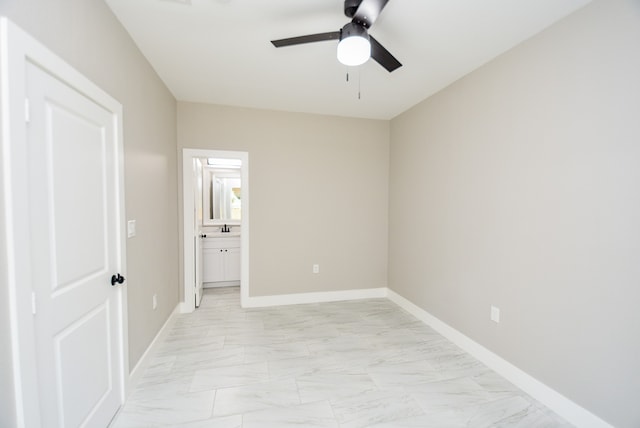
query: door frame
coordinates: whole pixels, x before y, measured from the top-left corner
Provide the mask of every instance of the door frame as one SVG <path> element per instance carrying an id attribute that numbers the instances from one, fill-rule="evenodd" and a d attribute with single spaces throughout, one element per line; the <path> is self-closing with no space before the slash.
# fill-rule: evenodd
<path id="1" fill-rule="evenodd" d="M 241 306 L 245 308 L 249 298 L 249 178 L 249 152 L 206 149 L 198 149 L 184 148 L 182 152 L 183 214 L 183 272 L 184 300 L 181 305 L 181 313 L 189 313 L 195 311 L 195 300 L 190 297 L 195 295 L 194 278 L 195 272 L 188 266 L 194 266 L 195 256 L 192 242 L 195 237 L 194 226 L 191 222 L 192 214 L 195 204 L 194 198 L 193 165 L 193 158 L 214 157 L 219 158 L 238 159 L 242 161 L 241 171 L 242 191 L 241 242 L 241 279 L 240 284 Z"/>
<path id="2" fill-rule="evenodd" d="M 6 268 L 2 275 L 7 285 L 11 348 L 11 365 L 13 373 L 13 391 L 17 427 L 37 427 L 42 425 L 38 395 L 38 385 L 32 295 L 29 239 L 25 239 L 30 233 L 28 222 L 27 183 L 26 123 L 27 118 L 25 78 L 26 62 L 34 63 L 112 113 L 116 132 L 117 201 L 118 205 L 117 232 L 117 249 L 118 271 L 126 275 L 126 237 L 124 183 L 124 154 L 121 104 L 32 37 L 5 17 L 0 17 L 0 123 L 0 148 L 1 152 L 0 181 L 2 188 L 0 246 L 1 265 Z M 116 302 L 118 306 L 118 337 L 121 347 L 118 363 L 121 381 L 120 402 L 124 403 L 129 384 L 127 294 L 125 287 L 117 287 Z"/>

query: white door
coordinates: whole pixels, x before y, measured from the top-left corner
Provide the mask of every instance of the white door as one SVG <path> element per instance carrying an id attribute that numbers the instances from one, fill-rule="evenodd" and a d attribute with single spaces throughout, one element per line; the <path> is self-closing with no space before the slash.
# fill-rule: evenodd
<path id="1" fill-rule="evenodd" d="M 203 232 L 201 231 L 203 214 L 203 173 L 202 162 L 198 159 L 194 157 L 194 174 L 193 178 L 195 183 L 194 196 L 194 239 L 195 264 L 194 268 L 195 284 L 195 308 L 200 306 L 203 293 L 203 264 L 202 241 Z"/>
<path id="2" fill-rule="evenodd" d="M 119 233 L 120 209 L 118 169 L 118 133 L 115 115 L 37 66 L 27 62 L 26 83 L 29 106 L 29 120 L 27 125 L 29 222 L 34 299 L 34 332 L 36 340 L 38 389 L 42 425 L 46 427 L 106 427 L 120 406 L 122 399 L 122 346 L 118 291 L 119 283 L 111 284 L 112 275 L 120 273 Z"/>

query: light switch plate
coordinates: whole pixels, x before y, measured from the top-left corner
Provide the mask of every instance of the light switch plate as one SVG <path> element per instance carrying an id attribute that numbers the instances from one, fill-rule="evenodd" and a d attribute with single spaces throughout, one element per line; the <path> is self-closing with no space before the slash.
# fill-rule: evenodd
<path id="1" fill-rule="evenodd" d="M 131 238 L 136 236 L 136 221 L 134 220 L 129 220 L 127 223 L 127 237 L 130 238 Z"/>
<path id="2" fill-rule="evenodd" d="M 491 312 L 490 316 L 491 320 L 497 323 L 501 322 L 500 321 L 500 309 L 494 306 L 491 306 Z"/>

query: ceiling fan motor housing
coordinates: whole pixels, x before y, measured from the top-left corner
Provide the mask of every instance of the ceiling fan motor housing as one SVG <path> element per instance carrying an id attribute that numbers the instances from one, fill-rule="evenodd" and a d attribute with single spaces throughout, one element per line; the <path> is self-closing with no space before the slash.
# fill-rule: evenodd
<path id="1" fill-rule="evenodd" d="M 365 27 L 357 23 L 349 22 L 341 29 L 340 34 L 340 41 L 350 37 L 361 37 L 368 40 L 370 39 L 367 31 Z"/>
<path id="2" fill-rule="evenodd" d="M 362 0 L 345 0 L 344 5 L 344 12 L 347 17 L 352 18 L 357 10 Z"/>

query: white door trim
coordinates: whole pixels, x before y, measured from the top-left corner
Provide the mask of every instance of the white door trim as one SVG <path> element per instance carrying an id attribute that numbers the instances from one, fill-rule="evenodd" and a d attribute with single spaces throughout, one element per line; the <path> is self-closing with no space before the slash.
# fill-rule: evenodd
<path id="1" fill-rule="evenodd" d="M 241 173 L 242 189 L 241 247 L 241 306 L 246 308 L 249 298 L 249 179 L 249 159 L 248 152 L 199 149 L 184 148 L 182 154 L 183 210 L 183 268 L 184 300 L 181 305 L 181 313 L 188 313 L 195 310 L 194 270 L 189 267 L 194 266 L 195 255 L 192 243 L 194 238 L 193 225 L 189 222 L 193 217 L 192 212 L 195 202 L 193 198 L 194 192 L 194 185 L 192 177 L 192 163 L 194 157 L 210 157 L 236 159 L 240 159 L 242 163 Z"/>
<path id="2" fill-rule="evenodd" d="M 76 90 L 114 114 L 117 143 L 117 176 L 118 230 L 117 243 L 119 266 L 118 271 L 126 275 L 126 235 L 124 201 L 124 166 L 122 120 L 122 106 L 113 98 L 6 18 L 0 16 L 0 115 L 1 131 L 0 146 L 2 163 L 0 167 L 2 190 L 2 229 L 5 251 L 0 254 L 5 257 L 6 273 L 9 301 L 12 360 L 17 427 L 37 427 L 42 425 L 39 415 L 38 387 L 34 327 L 32 312 L 32 296 L 29 239 L 27 192 L 26 109 L 25 71 L 27 62 L 33 63 L 70 85 Z M 127 300 L 126 288 L 120 287 L 117 293 L 117 300 L 119 308 L 119 339 L 121 343 L 120 368 L 122 383 L 120 394 L 123 403 L 128 387 L 129 363 L 128 359 Z"/>

